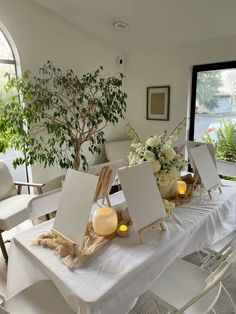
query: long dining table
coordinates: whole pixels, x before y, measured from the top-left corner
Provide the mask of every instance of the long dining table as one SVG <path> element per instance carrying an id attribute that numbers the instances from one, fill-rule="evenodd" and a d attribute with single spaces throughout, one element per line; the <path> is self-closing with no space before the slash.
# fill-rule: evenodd
<path id="1" fill-rule="evenodd" d="M 79 267 L 72 271 L 56 256 L 52 250 L 32 244 L 32 240 L 36 239 L 41 234 L 50 230 L 53 224 L 52 220 L 37 225 L 16 235 L 13 239 L 10 249 L 7 278 L 7 296 L 13 295 L 36 282 L 45 279 L 52 280 L 68 304 L 76 313 L 85 314 L 123 314 L 128 313 L 133 304 L 135 299 L 151 287 L 161 274 L 176 258 L 181 257 L 207 247 L 222 238 L 235 229 L 236 223 L 236 186 L 222 186 L 222 193 L 216 190 L 212 194 L 212 201 L 206 193 L 202 201 L 198 195 L 194 196 L 189 203 L 178 206 L 173 210 L 171 218 L 165 220 L 166 231 L 162 231 L 157 227 L 145 233 L 143 245 L 130 225 L 130 237 L 122 238 L 116 237 L 105 246 L 85 261 L 84 265 Z M 110 197 L 112 206 L 119 210 L 127 206 L 121 190 Z"/>

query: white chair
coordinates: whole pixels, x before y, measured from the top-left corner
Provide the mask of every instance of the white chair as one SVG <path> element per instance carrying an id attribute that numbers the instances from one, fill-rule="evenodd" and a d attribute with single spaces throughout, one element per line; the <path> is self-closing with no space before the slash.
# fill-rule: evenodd
<path id="1" fill-rule="evenodd" d="M 56 189 L 50 190 L 42 194 L 36 196 L 32 198 L 29 202 L 27 207 L 30 218 L 31 219 L 33 224 L 35 224 L 36 217 L 37 218 L 45 215 L 48 221 L 50 218 L 50 214 L 55 212 L 57 211 L 59 202 L 61 195 L 62 188 L 58 188 Z"/>
<path id="2" fill-rule="evenodd" d="M 210 312 L 215 304 L 220 294 L 222 286 L 221 281 L 224 278 L 229 274 L 233 265 L 236 261 L 236 250 L 234 250 L 215 270 L 214 272 L 210 273 L 193 264 L 180 259 L 175 260 L 160 277 L 159 277 L 150 290 L 154 295 L 159 303 L 160 303 L 167 307 L 170 311 L 169 313 L 173 313 L 180 314 L 184 313 L 189 314 L 205 314 Z M 236 309 L 234 303 L 232 302 L 235 311 Z"/>
<path id="3" fill-rule="evenodd" d="M 26 220 L 30 218 L 27 210 L 27 206 L 29 202 L 35 195 L 24 194 L 20 194 L 22 190 L 22 186 L 27 186 L 36 187 L 39 193 L 42 193 L 42 188 L 43 184 L 30 183 L 18 182 L 14 182 L 10 172 L 8 168 L 4 162 L 0 160 L 0 244 L 3 255 L 5 260 L 8 261 L 8 256 L 2 236 L 2 232 L 9 230 Z"/>
<path id="4" fill-rule="evenodd" d="M 218 241 L 212 245 L 207 248 L 203 249 L 198 252 L 197 251 L 200 260 L 202 264 L 201 267 L 207 269 L 212 270 L 219 265 L 220 262 L 226 258 L 230 251 L 231 244 L 236 238 L 236 230 L 234 230 L 222 239 Z M 226 180 L 222 180 L 223 186 L 235 187 L 236 186 L 236 182 L 234 181 Z"/>
<path id="5" fill-rule="evenodd" d="M 49 280 L 40 281 L 25 289 L 16 295 L 5 300 L 3 302 L 0 307 L 0 314 L 6 313 L 9 314 L 74 314 L 75 312 L 70 309 L 57 289 L 53 283 Z"/>
<path id="6" fill-rule="evenodd" d="M 202 250 L 198 252 L 198 255 L 202 264 L 201 263 L 201 268 L 207 269 L 212 271 L 213 270 L 230 254 L 231 249 L 231 245 L 234 240 L 236 240 L 236 230 L 234 230 L 225 237 L 207 248 Z"/>
<path id="7" fill-rule="evenodd" d="M 130 148 L 131 142 L 130 140 L 124 140 L 122 141 L 118 141 L 106 142 L 105 145 L 105 152 L 107 160 L 111 162 L 111 161 L 115 161 L 121 159 L 123 160 L 123 165 L 128 165 L 128 156 Z"/>

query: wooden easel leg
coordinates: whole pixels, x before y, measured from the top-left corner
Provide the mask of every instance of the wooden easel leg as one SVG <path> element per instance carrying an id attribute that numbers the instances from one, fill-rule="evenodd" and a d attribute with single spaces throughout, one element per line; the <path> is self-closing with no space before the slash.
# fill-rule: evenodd
<path id="1" fill-rule="evenodd" d="M 8 260 L 8 256 L 4 242 L 2 236 L 2 231 L 0 231 L 0 244 L 3 256 L 7 264 Z"/>
<path id="2" fill-rule="evenodd" d="M 109 207 L 111 207 L 111 203 L 109 198 L 109 194 L 108 196 L 106 192 L 106 200 Z"/>
<path id="3" fill-rule="evenodd" d="M 45 214 L 46 220 L 50 220 L 50 214 Z"/>
<path id="4" fill-rule="evenodd" d="M 147 226 L 140 230 L 139 231 L 138 233 L 140 238 L 141 243 L 144 243 L 143 233 L 148 230 L 149 230 L 153 231 L 157 225 L 160 225 L 162 231 L 166 231 L 166 228 L 163 222 L 163 219 L 162 218 L 157 221 Z"/>
<path id="5" fill-rule="evenodd" d="M 166 228 L 163 222 L 161 220 L 160 225 L 162 231 L 166 231 Z"/>
<path id="6" fill-rule="evenodd" d="M 209 196 L 212 201 L 211 191 L 208 191 Z"/>
<path id="7" fill-rule="evenodd" d="M 113 171 L 108 168 L 110 167 L 103 167 L 101 171 L 99 176 L 99 180 L 97 186 L 94 198 L 94 202 L 97 202 L 99 197 L 101 197 L 102 201 L 102 205 L 103 203 L 105 206 L 105 201 L 106 201 L 108 206 L 111 207 L 109 196 L 108 186 L 110 182 L 112 172 Z"/>
<path id="8" fill-rule="evenodd" d="M 140 242 L 143 243 L 144 243 L 143 233 L 141 231 L 139 234 L 140 238 Z"/>

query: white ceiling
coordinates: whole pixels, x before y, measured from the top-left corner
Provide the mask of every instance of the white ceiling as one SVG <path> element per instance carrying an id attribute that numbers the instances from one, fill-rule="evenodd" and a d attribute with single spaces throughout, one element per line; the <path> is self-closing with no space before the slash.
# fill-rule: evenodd
<path id="1" fill-rule="evenodd" d="M 165 46 L 172 47 L 176 45 L 186 44 L 209 39 L 236 34 L 236 0 L 33 0 L 37 3 L 47 8 L 101 40 L 116 48 L 120 49 L 126 52 L 137 50 L 155 50 Z M 121 21 L 129 24 L 129 29 L 125 31 L 118 30 L 113 27 L 113 23 L 117 21 Z"/>

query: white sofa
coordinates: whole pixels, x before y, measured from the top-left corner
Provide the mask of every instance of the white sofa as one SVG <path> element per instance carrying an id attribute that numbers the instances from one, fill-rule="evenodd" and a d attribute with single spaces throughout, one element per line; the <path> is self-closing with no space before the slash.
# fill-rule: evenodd
<path id="1" fill-rule="evenodd" d="M 114 141 L 106 142 L 105 145 L 105 149 L 106 157 L 108 161 L 113 161 L 121 159 L 123 160 L 123 166 L 128 164 L 128 158 L 127 158 L 129 153 L 131 141 L 129 140 L 124 140 L 122 141 Z"/>

